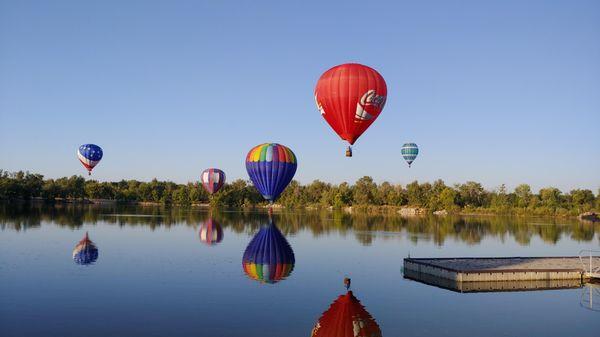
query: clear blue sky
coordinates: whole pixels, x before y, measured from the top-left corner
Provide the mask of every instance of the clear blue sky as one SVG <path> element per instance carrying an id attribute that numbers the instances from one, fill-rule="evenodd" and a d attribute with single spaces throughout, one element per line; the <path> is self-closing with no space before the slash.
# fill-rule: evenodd
<path id="1" fill-rule="evenodd" d="M 365 175 L 397 183 L 443 179 L 448 183 L 478 180 L 489 188 L 526 182 L 536 189 L 550 184 L 565 190 L 582 186 L 596 191 L 600 185 L 600 1 L 424 1 L 354 2 L 298 1 L 295 5 L 282 1 L 0 1 L 0 169 L 33 171 L 52 177 L 86 173 L 74 154 L 81 143 L 95 143 L 103 147 L 106 154 L 92 176 L 100 180 L 168 178 L 177 182 L 195 181 L 203 169 L 214 165 L 227 171 L 229 179 L 247 178 L 243 161 L 249 148 L 263 142 L 279 142 L 292 148 L 300 160 L 296 178 L 303 183 L 318 179 L 332 182 L 351 181 Z M 344 158 L 344 144 L 321 117 L 314 104 L 313 89 L 319 75 L 333 65 L 356 61 L 376 68 L 388 83 L 388 100 L 382 115 L 356 143 L 354 158 Z M 400 145 L 411 140 L 419 145 L 422 153 L 409 170 L 400 155 Z"/>

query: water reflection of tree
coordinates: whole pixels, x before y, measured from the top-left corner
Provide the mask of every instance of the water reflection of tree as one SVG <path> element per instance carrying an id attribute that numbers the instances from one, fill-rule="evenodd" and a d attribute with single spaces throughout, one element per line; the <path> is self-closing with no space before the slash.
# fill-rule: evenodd
<path id="1" fill-rule="evenodd" d="M 540 219 L 521 217 L 438 217 L 434 216 L 407 218 L 397 216 L 357 214 L 353 215 L 339 211 L 329 212 L 325 211 L 293 212 L 285 211 L 274 215 L 277 225 L 285 235 L 292 235 L 304 230 L 309 231 L 316 237 L 333 233 L 344 236 L 353 231 L 356 239 L 363 244 L 370 245 L 374 239 L 389 240 L 398 236 L 385 234 L 391 232 L 404 232 L 412 242 L 422 241 L 431 242 L 441 246 L 446 240 L 451 239 L 470 244 L 477 244 L 487 237 L 492 237 L 504 241 L 509 236 L 522 245 L 528 245 L 533 237 L 538 237 L 550 244 L 554 244 L 564 236 L 576 241 L 592 241 L 600 229 L 600 225 L 561 220 L 559 224 L 553 219 Z M 54 224 L 61 227 L 78 228 L 85 224 L 105 224 L 123 227 L 145 226 L 151 229 L 182 225 L 197 227 L 210 216 L 206 209 L 167 207 L 148 207 L 115 205 L 31 204 L 22 204 L 0 204 L 0 229 L 19 231 L 39 227 L 44 223 Z M 261 210 L 244 209 L 240 210 L 215 210 L 210 213 L 223 227 L 238 233 L 255 234 L 261 226 L 269 222 L 266 213 Z"/>

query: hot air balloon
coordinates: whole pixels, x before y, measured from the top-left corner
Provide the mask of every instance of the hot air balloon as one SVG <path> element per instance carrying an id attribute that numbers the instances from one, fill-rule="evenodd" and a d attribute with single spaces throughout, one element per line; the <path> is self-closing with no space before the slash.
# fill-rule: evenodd
<path id="1" fill-rule="evenodd" d="M 318 109 L 327 122 L 342 139 L 353 145 L 361 135 L 377 118 L 383 109 L 386 102 L 387 90 L 385 80 L 375 69 L 359 64 L 349 63 L 336 66 L 323 73 L 317 83 L 314 95 Z M 353 153 L 349 145 L 345 156 L 351 157 Z"/>
<path id="2" fill-rule="evenodd" d="M 201 175 L 201 181 L 204 187 L 208 193 L 211 195 L 219 191 L 218 190 L 222 187 L 225 182 L 225 174 L 222 170 L 214 168 L 210 168 L 203 171 Z"/>
<path id="3" fill-rule="evenodd" d="M 275 201 L 292 179 L 297 169 L 297 160 L 295 154 L 287 147 L 283 145 L 275 143 L 265 143 L 252 148 L 248 153 L 246 159 L 246 169 L 254 185 L 266 200 L 272 203 Z"/>
<path id="4" fill-rule="evenodd" d="M 208 245 L 213 245 L 222 241 L 223 237 L 223 230 L 219 223 L 213 219 L 209 217 L 206 222 L 201 225 L 199 233 L 200 240 Z"/>
<path id="5" fill-rule="evenodd" d="M 82 265 L 86 265 L 94 263 L 98 258 L 98 250 L 94 243 L 90 240 L 87 231 L 84 238 L 78 243 L 73 251 L 73 258 L 76 263 Z"/>
<path id="6" fill-rule="evenodd" d="M 295 260 L 293 250 L 283 235 L 272 221 L 269 225 L 260 229 L 247 246 L 243 256 L 242 263 L 244 272 L 252 279 L 266 283 L 273 284 L 289 276 L 294 268 Z"/>
<path id="7" fill-rule="evenodd" d="M 346 295 L 340 295 L 322 315 L 312 330 L 311 337 L 328 337 L 332 336 L 341 337 L 381 337 L 382 333 L 377 323 L 365 309 L 360 302 L 354 295 L 352 291 L 347 291 Z"/>
<path id="8" fill-rule="evenodd" d="M 412 163 L 415 160 L 419 152 L 418 146 L 414 143 L 406 143 L 402 146 L 401 151 L 401 153 L 403 157 L 406 161 L 408 164 L 410 168 Z"/>
<path id="9" fill-rule="evenodd" d="M 103 150 L 98 146 L 94 144 L 84 144 L 79 147 L 77 153 L 78 158 L 83 165 L 88 171 L 88 175 L 90 175 L 94 167 L 99 163 L 103 156 Z"/>

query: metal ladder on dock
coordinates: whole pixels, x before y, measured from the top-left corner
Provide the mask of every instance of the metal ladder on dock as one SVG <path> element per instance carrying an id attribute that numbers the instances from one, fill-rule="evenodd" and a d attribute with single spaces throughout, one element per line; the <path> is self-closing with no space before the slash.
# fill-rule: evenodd
<path id="1" fill-rule="evenodd" d="M 596 257 L 600 257 L 600 250 L 585 249 L 579 252 L 579 258 L 585 272 L 585 277 L 597 280 L 600 280 L 600 263 L 600 259 L 595 259 Z"/>

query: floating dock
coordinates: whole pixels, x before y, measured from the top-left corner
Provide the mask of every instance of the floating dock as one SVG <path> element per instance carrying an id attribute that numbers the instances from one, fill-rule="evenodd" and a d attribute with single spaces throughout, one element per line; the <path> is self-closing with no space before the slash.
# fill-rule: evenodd
<path id="1" fill-rule="evenodd" d="M 483 281 L 461 282 L 454 280 L 446 279 L 405 269 L 404 272 L 404 278 L 451 291 L 462 293 L 502 292 L 515 292 L 545 290 L 577 289 L 584 287 L 584 282 L 580 279 L 550 280 L 509 281 Z"/>
<path id="2" fill-rule="evenodd" d="M 431 276 L 455 282 L 491 282 L 524 281 L 577 280 L 581 282 L 598 276 L 589 272 L 584 263 L 591 263 L 587 257 L 583 261 L 578 257 L 501 257 L 497 258 L 404 258 L 404 270 L 407 278 L 419 280 L 431 284 Z M 574 284 L 557 282 L 556 285 L 549 285 L 548 288 L 570 288 Z M 600 265 L 600 256 L 591 258 L 593 265 Z M 455 288 L 453 285 L 447 288 Z M 421 280 L 419 274 L 423 275 Z"/>

